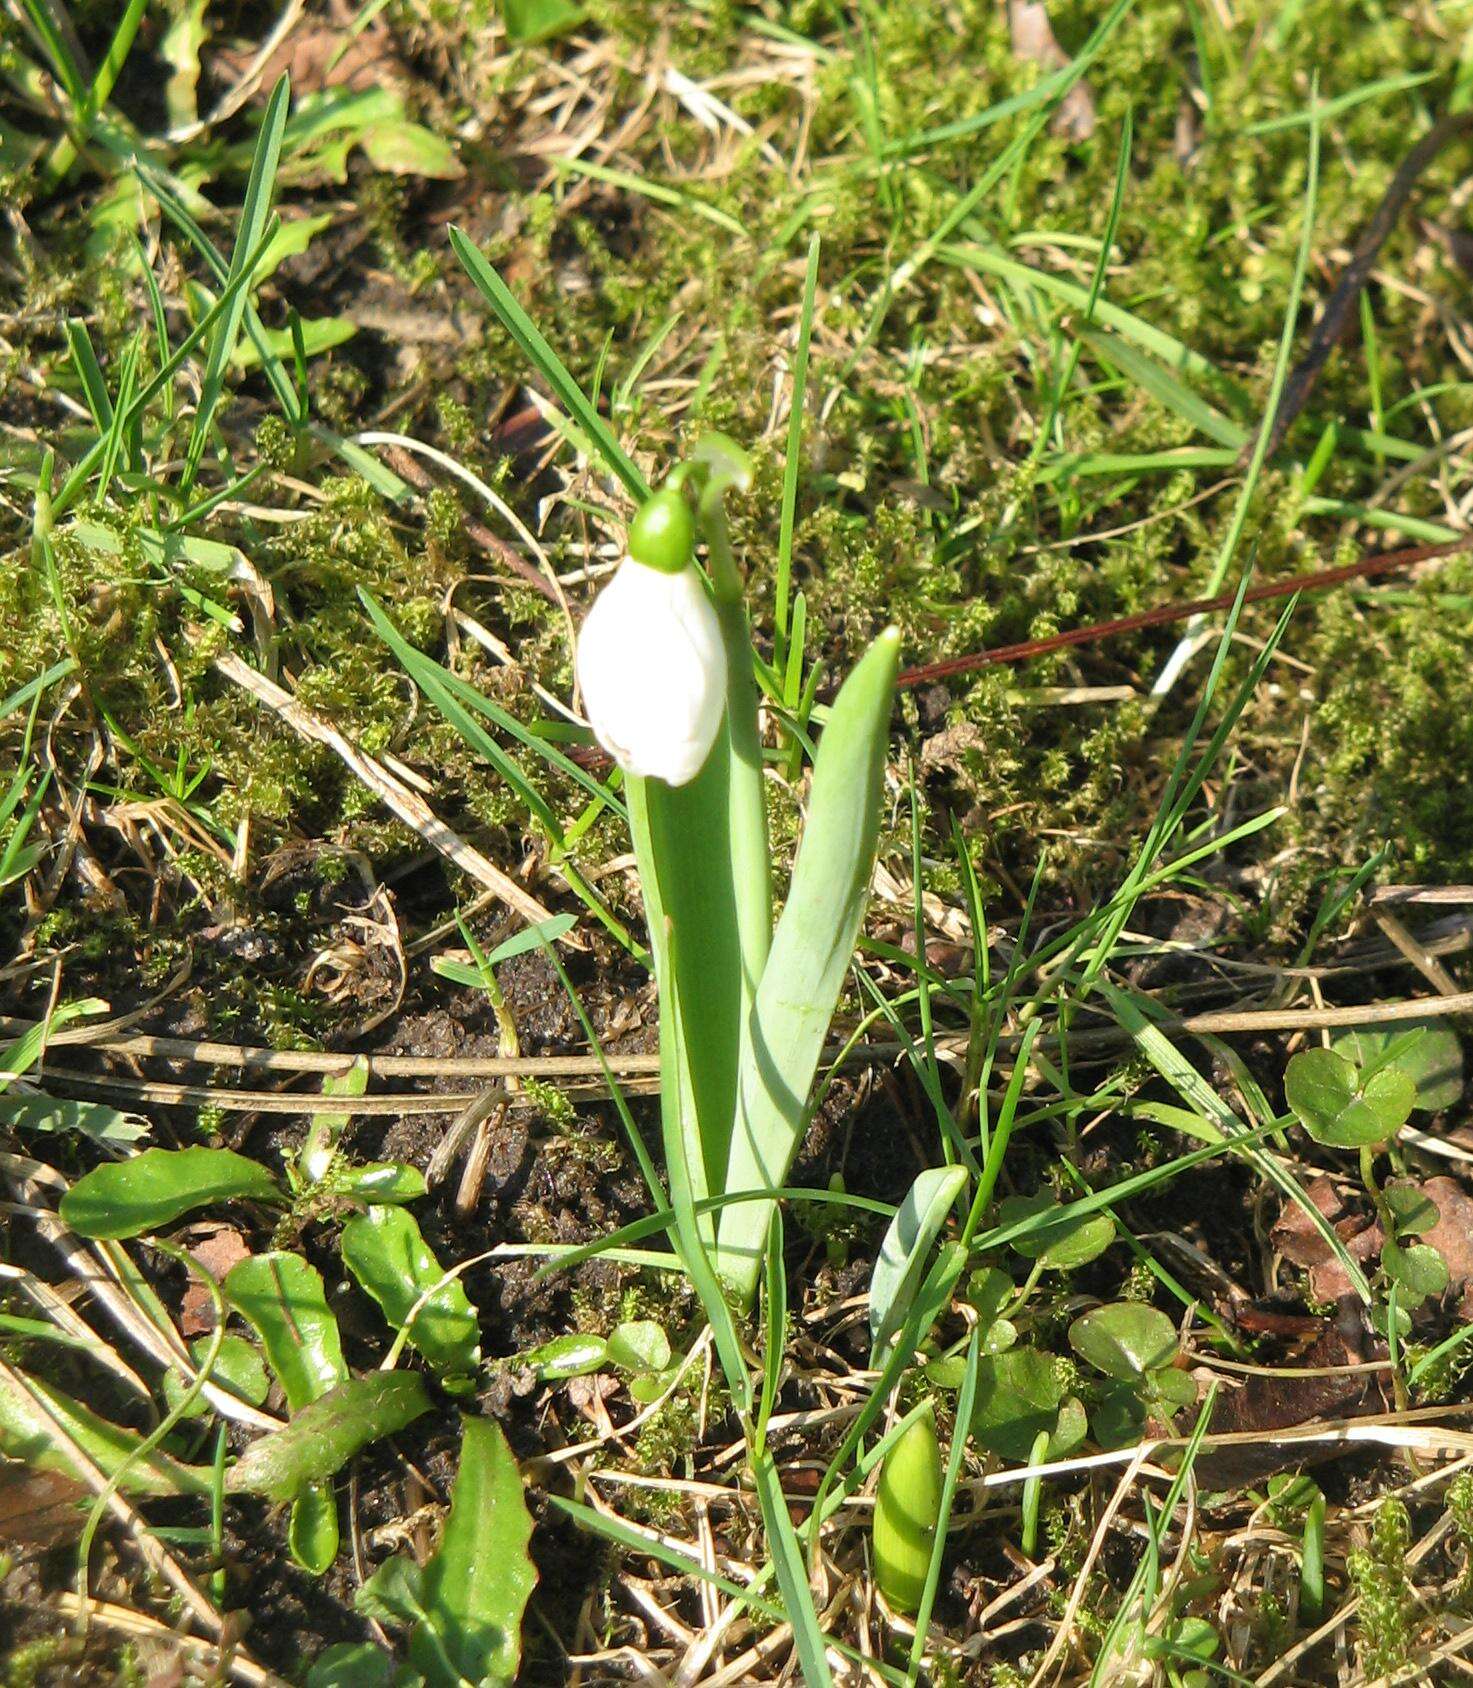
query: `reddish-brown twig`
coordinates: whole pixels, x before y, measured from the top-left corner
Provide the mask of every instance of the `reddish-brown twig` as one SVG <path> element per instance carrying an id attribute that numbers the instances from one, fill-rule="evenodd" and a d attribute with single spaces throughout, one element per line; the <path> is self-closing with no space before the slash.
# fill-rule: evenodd
<path id="1" fill-rule="evenodd" d="M 1175 602 L 1113 620 L 1094 623 L 1043 638 L 988 649 L 910 669 L 899 675 L 898 686 L 905 690 L 987 667 L 1019 662 L 1068 648 L 1187 619 L 1195 615 L 1228 608 L 1236 601 L 1237 593 L 1231 590 L 1210 598 Z M 1473 549 L 1473 533 L 1453 541 L 1375 554 L 1350 565 L 1307 573 L 1249 588 L 1245 602 L 1260 602 L 1325 588 L 1353 579 L 1365 578 Z"/>

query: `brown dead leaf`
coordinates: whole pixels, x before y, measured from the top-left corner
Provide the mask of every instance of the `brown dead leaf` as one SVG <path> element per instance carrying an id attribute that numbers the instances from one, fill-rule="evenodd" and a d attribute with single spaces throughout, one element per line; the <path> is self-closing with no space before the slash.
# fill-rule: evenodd
<path id="1" fill-rule="evenodd" d="M 345 34 L 353 19 L 353 8 L 334 1 L 325 9 L 328 15 L 291 32 L 271 55 L 257 79 L 259 87 L 269 90 L 284 71 L 289 73 L 296 97 L 330 88 L 357 92 L 390 85 L 404 86 L 409 79 L 389 29 L 375 19 L 349 41 Z M 211 56 L 211 74 L 228 85 L 241 79 L 254 61 L 255 48 L 251 47 L 223 47 Z"/>
<path id="2" fill-rule="evenodd" d="M 1459 1316 L 1466 1321 L 1473 1318 L 1473 1199 L 1456 1179 L 1447 1175 L 1439 1175 L 1426 1180 L 1421 1186 L 1422 1192 L 1438 1208 L 1439 1218 L 1437 1225 L 1417 1239 L 1435 1249 L 1447 1264 L 1450 1276 L 1449 1291 L 1459 1296 Z"/>
<path id="3" fill-rule="evenodd" d="M 249 1257 L 251 1252 L 239 1231 L 228 1225 L 222 1224 L 215 1227 L 194 1244 L 190 1251 L 192 1258 L 218 1282 L 239 1262 Z M 183 1298 L 180 1311 L 180 1330 L 187 1339 L 207 1334 L 214 1329 L 214 1303 L 208 1287 L 197 1278 L 191 1277 Z"/>
<path id="4" fill-rule="evenodd" d="M 81 1483 L 65 1475 L 49 1471 L 33 1471 L 19 1461 L 0 1461 L 0 1539 L 19 1545 L 49 1548 L 77 1536 L 87 1513 L 81 1503 L 89 1497 L 89 1491 Z"/>
<path id="5" fill-rule="evenodd" d="M 1013 48 L 1019 56 L 1037 63 L 1049 74 L 1072 62 L 1055 37 L 1044 0 L 1009 0 L 1008 13 Z M 1077 140 L 1087 139 L 1093 134 L 1096 124 L 1096 110 L 1092 94 L 1087 84 L 1082 80 L 1076 82 L 1060 102 L 1051 124 L 1055 132 Z"/>
<path id="6" fill-rule="evenodd" d="M 1351 1417 L 1380 1407 L 1379 1393 L 1373 1387 L 1374 1374 L 1341 1370 L 1366 1359 L 1359 1303 L 1348 1298 L 1335 1321 L 1327 1321 L 1319 1338 L 1297 1361 L 1293 1372 L 1276 1373 L 1269 1371 L 1248 1375 L 1240 1388 L 1224 1390 L 1215 1404 L 1210 1429 L 1214 1435 L 1232 1433 L 1262 1434 L 1263 1442 L 1213 1448 L 1200 1456 L 1194 1470 L 1200 1482 L 1212 1489 L 1236 1488 L 1260 1481 L 1275 1472 L 1337 1455 L 1339 1448 L 1321 1452 L 1302 1446 L 1275 1447 L 1270 1433 L 1327 1418 Z M 1331 1375 L 1305 1377 L 1301 1370 L 1327 1367 Z"/>
<path id="7" fill-rule="evenodd" d="M 601 1435 L 608 1436 L 613 1434 L 613 1426 L 605 1404 L 607 1399 L 619 1391 L 619 1380 L 610 1373 L 595 1373 L 570 1379 L 566 1386 L 568 1397 L 574 1408 L 598 1430 Z"/>
<path id="8" fill-rule="evenodd" d="M 1354 1292 L 1352 1284 L 1329 1242 L 1318 1232 L 1309 1216 L 1295 1203 L 1287 1202 L 1271 1233 L 1272 1244 L 1288 1261 L 1307 1270 L 1311 1295 L 1318 1302 L 1333 1303 Z M 1331 1178 L 1321 1176 L 1306 1187 L 1306 1193 L 1320 1214 L 1329 1222 L 1352 1259 L 1362 1265 L 1379 1255 L 1385 1237 L 1379 1223 L 1367 1214 L 1347 1210 Z"/>

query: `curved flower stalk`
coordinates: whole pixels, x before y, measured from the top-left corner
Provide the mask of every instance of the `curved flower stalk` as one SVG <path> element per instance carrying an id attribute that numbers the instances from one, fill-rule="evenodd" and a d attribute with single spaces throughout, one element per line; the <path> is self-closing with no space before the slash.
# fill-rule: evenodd
<path id="1" fill-rule="evenodd" d="M 857 938 L 873 867 L 898 645 L 893 628 L 876 640 L 839 691 L 821 737 L 804 831 L 786 905 L 774 931 L 771 870 L 751 636 L 720 500 L 747 480 L 746 455 L 721 436 L 710 436 L 645 507 L 631 534 L 630 556 L 649 573 L 652 532 L 669 541 L 668 561 L 688 555 L 680 506 L 708 547 L 711 595 L 688 560 L 656 588 L 637 574 L 635 591 L 661 604 L 663 638 L 656 648 L 639 627 L 625 622 L 622 653 L 603 643 L 625 612 L 619 598 L 599 629 L 592 619 L 631 565 L 628 561 L 590 614 L 580 646 L 579 669 L 594 730 L 626 767 L 630 815 L 661 999 L 662 1116 L 667 1165 L 685 1251 L 698 1246 L 739 1306 L 750 1305 L 761 1273 L 776 1191 L 784 1183 L 803 1132 L 814 1073 Z M 708 725 L 709 696 L 686 663 L 696 637 L 671 606 L 692 604 L 691 585 L 715 619 L 724 648 L 724 670 L 708 656 L 701 681 L 721 675 L 722 705 L 702 759 L 690 769 Z M 620 672 L 628 682 L 618 721 L 602 684 Z M 629 669 L 642 655 L 652 666 L 669 656 L 668 671 L 634 682 Z M 648 700 L 662 691 L 669 701 L 664 722 L 647 717 Z M 734 1199 L 697 1218 L 703 1200 Z"/>

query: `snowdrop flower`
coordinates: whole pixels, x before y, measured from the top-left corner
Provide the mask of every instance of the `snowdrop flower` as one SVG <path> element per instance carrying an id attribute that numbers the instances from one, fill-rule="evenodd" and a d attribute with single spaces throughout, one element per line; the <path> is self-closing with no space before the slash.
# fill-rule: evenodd
<path id="1" fill-rule="evenodd" d="M 585 709 L 598 741 L 629 774 L 658 778 L 675 787 L 689 783 L 703 767 L 721 724 L 727 695 L 726 657 L 718 619 L 693 558 L 695 531 L 690 507 L 678 489 L 668 488 L 654 495 L 641 509 L 630 530 L 628 555 L 595 601 L 584 621 L 577 645 L 576 669 Z"/>

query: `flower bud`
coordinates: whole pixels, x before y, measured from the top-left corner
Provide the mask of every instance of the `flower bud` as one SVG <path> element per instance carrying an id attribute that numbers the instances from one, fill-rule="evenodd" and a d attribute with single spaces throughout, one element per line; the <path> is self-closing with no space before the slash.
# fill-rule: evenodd
<path id="1" fill-rule="evenodd" d="M 599 742 L 627 772 L 680 786 L 692 780 L 704 765 L 720 726 L 726 703 L 726 659 L 718 620 L 698 571 L 693 565 L 694 526 L 687 503 L 677 490 L 667 489 L 648 501 L 630 531 L 630 552 L 588 612 L 578 639 L 576 667 L 586 713 Z"/>

